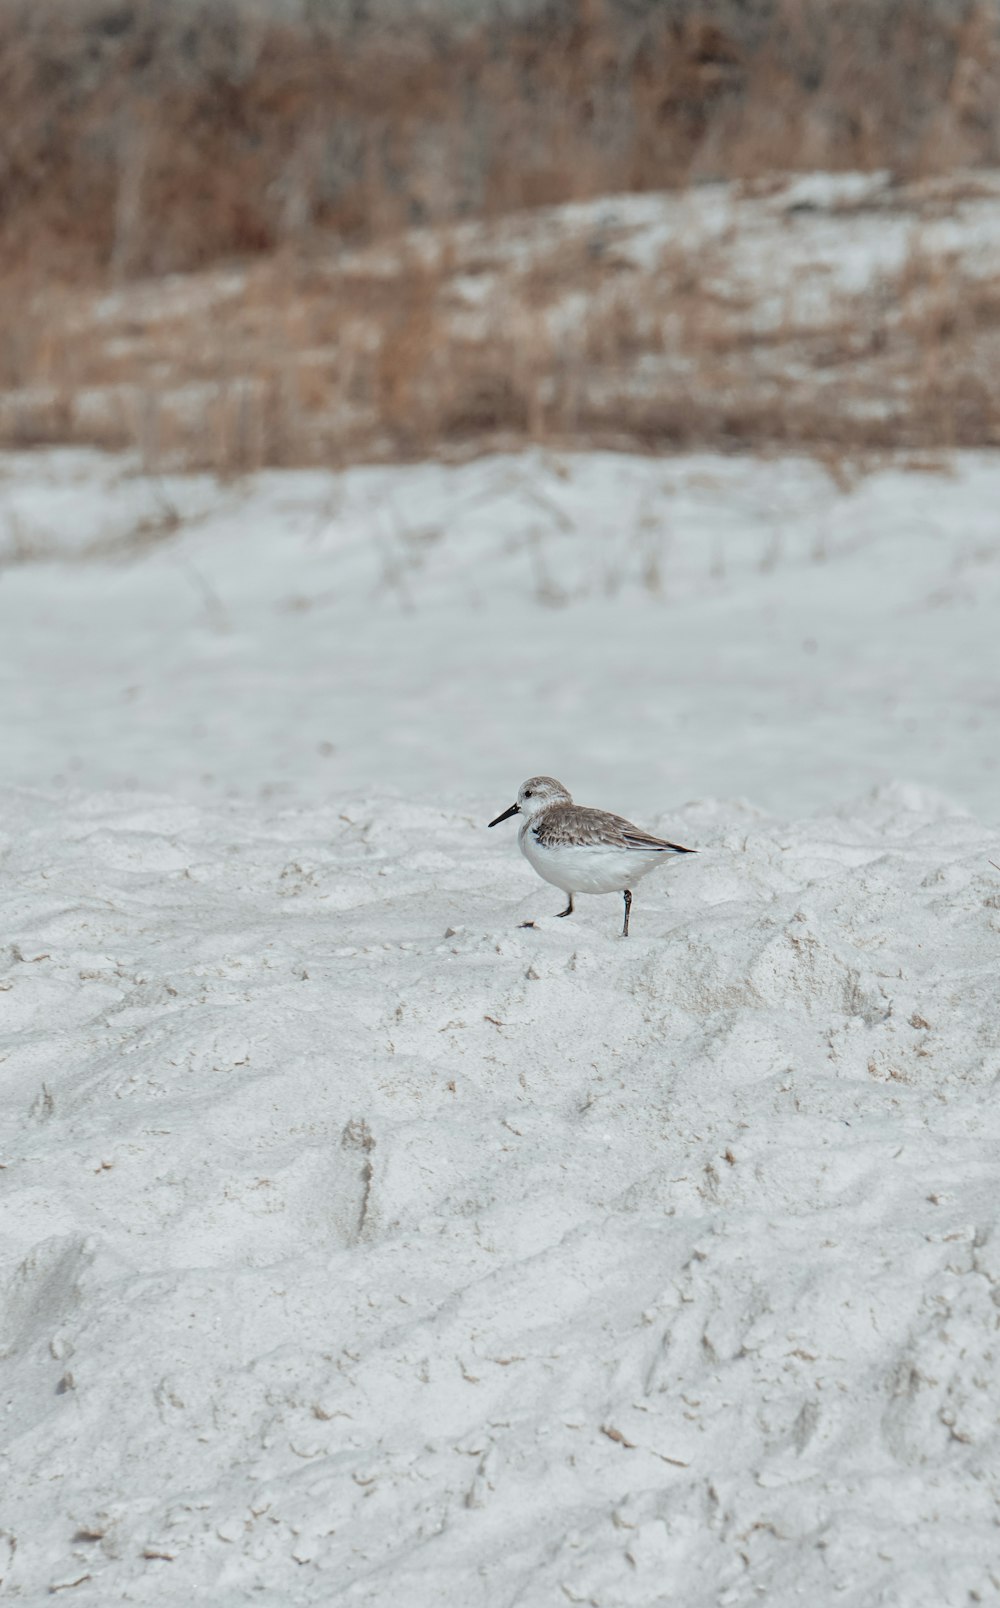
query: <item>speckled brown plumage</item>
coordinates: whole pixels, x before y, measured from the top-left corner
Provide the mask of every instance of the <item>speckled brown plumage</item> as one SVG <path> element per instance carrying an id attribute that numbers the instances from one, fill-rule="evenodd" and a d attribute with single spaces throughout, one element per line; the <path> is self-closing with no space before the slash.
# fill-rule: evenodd
<path id="1" fill-rule="evenodd" d="M 530 829 L 539 843 L 547 847 L 566 845 L 606 845 L 611 847 L 644 851 L 656 850 L 678 854 L 696 852 L 647 833 L 617 814 L 577 805 L 571 802 L 551 804 L 532 824 Z"/>

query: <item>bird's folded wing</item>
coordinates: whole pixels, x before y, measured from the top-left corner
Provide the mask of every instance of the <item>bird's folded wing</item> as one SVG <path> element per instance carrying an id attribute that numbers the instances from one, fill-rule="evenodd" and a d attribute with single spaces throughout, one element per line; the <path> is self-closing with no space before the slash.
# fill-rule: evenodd
<path id="1" fill-rule="evenodd" d="M 698 852 L 679 845 L 657 838 L 639 829 L 629 827 L 622 835 L 626 847 L 633 849 L 649 851 L 653 849 L 680 854 L 694 853 Z"/>
<path id="2" fill-rule="evenodd" d="M 652 850 L 676 853 L 692 853 L 696 852 L 650 835 L 622 817 L 612 813 L 570 804 L 549 809 L 533 829 L 536 840 L 546 846 L 555 847 L 570 844 L 577 846 L 595 846 L 648 852 Z"/>

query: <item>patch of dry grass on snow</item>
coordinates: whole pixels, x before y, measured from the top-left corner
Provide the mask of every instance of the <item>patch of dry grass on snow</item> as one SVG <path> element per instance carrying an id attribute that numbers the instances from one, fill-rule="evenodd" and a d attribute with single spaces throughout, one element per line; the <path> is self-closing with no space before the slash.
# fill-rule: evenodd
<path id="1" fill-rule="evenodd" d="M 74 7 L 0 0 L 0 72 L 7 116 L 0 142 L 0 446 L 71 442 L 138 449 L 148 467 L 207 467 L 227 475 L 263 465 L 342 463 L 537 442 L 622 445 L 635 449 L 805 447 L 830 453 L 994 443 L 1000 434 L 996 354 L 1000 276 L 927 235 L 941 219 L 996 211 L 997 191 L 983 169 L 1000 155 L 1000 51 L 993 8 L 973 3 L 819 4 L 817 0 L 775 0 L 751 13 L 734 3 L 621 6 L 613 0 L 556 0 L 515 15 L 438 13 L 407 25 L 350 22 L 330 9 L 83 0 Z M 885 185 L 818 204 L 797 202 L 775 171 L 884 169 Z M 906 247 L 859 278 L 837 274 L 860 228 L 908 235 Z M 633 211 L 595 199 L 633 192 Z"/>

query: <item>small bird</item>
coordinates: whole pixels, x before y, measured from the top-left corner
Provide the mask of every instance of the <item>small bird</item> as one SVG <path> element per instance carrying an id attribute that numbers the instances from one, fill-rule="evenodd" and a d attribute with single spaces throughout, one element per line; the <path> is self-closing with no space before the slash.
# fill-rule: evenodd
<path id="1" fill-rule="evenodd" d="M 576 893 L 600 894 L 621 891 L 625 908 L 622 936 L 628 936 L 633 885 L 650 871 L 674 856 L 698 852 L 652 836 L 616 814 L 576 805 L 567 789 L 552 777 L 536 776 L 523 783 L 516 802 L 488 824 L 491 828 L 516 814 L 525 817 L 519 831 L 519 848 L 541 878 L 562 889 L 570 897 L 566 909 L 557 913 L 561 918 L 573 914 Z"/>

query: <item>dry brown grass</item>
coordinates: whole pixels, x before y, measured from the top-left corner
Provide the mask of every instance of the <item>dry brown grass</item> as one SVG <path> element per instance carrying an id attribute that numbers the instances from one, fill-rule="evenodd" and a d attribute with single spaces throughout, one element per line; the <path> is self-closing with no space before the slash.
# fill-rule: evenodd
<path id="1" fill-rule="evenodd" d="M 336 27 L 318 4 L 280 18 L 230 0 L 191 0 L 182 8 L 135 0 L 0 0 L 0 445 L 82 442 L 137 450 L 148 466 L 176 464 L 234 474 L 254 467 L 465 451 L 532 440 L 634 447 L 807 445 L 819 451 L 997 441 L 997 283 L 917 246 L 901 274 L 803 316 L 792 285 L 781 317 L 759 320 L 759 288 L 733 271 L 738 240 L 683 240 L 639 267 L 613 231 L 532 221 L 529 207 L 728 176 L 766 199 L 778 168 L 890 168 L 897 180 L 1000 159 L 1000 60 L 995 6 L 975 0 L 784 0 L 545 0 L 525 21 L 487 12 L 472 26 Z M 967 180 L 921 196 L 915 224 L 976 186 Z"/>
<path id="2" fill-rule="evenodd" d="M 285 252 L 241 268 L 130 285 L 110 294 L 25 286 L 0 335 L 0 442 L 10 445 L 75 442 L 136 450 L 148 469 L 184 466 L 228 475 L 266 466 L 416 457 L 542 442 L 662 451 L 698 446 L 735 450 L 793 447 L 833 454 L 1000 444 L 1000 276 L 921 243 L 921 207 L 937 215 L 942 187 L 920 192 L 884 191 L 882 206 L 904 214 L 912 243 L 899 268 L 850 293 L 832 291 L 804 303 L 796 275 L 766 287 L 778 301 L 764 317 L 759 282 L 741 269 L 746 236 L 734 227 L 706 241 L 682 232 L 654 252 L 632 250 L 629 230 L 596 219 L 534 214 L 501 223 L 422 232 L 346 255 Z M 793 224 L 778 208 L 769 218 L 778 262 Z M 823 283 L 822 261 L 815 265 L 811 291 Z M 853 220 L 840 208 L 845 241 Z"/>
<path id="3" fill-rule="evenodd" d="M 275 12 L 237 0 L 0 0 L 0 254 L 4 262 L 76 281 L 88 273 L 124 278 L 200 269 L 221 259 L 271 252 L 320 228 L 360 243 L 405 228 L 625 191 L 656 190 L 710 177 L 747 178 L 776 170 L 889 168 L 904 178 L 1000 158 L 1000 63 L 997 8 L 988 0 L 735 0 L 540 0 L 529 12 L 507 17 L 499 5 L 465 12 L 474 21 L 416 21 L 402 0 L 396 25 L 350 24 L 318 1 Z"/>

